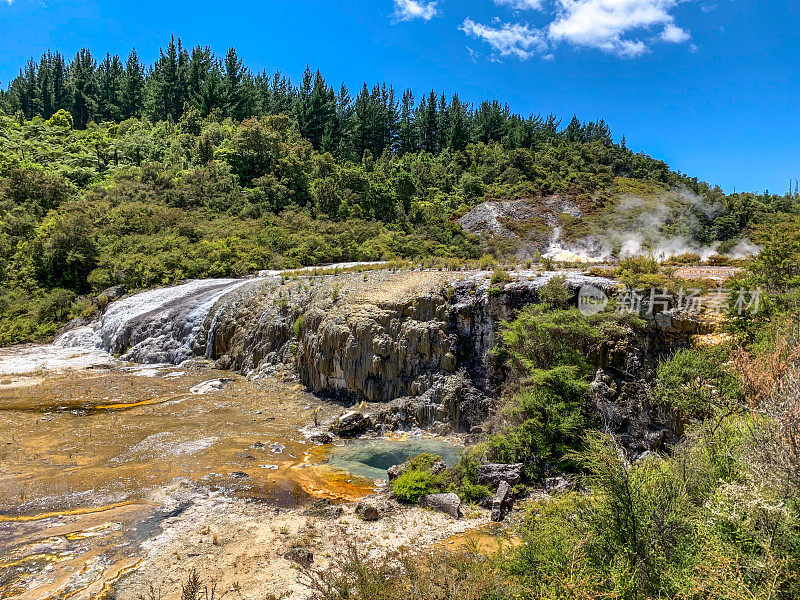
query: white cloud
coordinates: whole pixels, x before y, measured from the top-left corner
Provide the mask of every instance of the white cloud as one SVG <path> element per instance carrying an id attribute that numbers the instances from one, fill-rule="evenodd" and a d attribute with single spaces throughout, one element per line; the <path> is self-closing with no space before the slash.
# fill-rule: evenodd
<path id="1" fill-rule="evenodd" d="M 691 35 L 685 30 L 677 26 L 673 23 L 668 23 L 660 35 L 660 39 L 666 42 L 673 43 L 683 43 L 691 39 Z"/>
<path id="2" fill-rule="evenodd" d="M 677 5 L 678 0 L 558 0 L 559 8 L 557 19 L 549 25 L 548 31 L 550 39 L 596 48 L 607 52 L 629 57 L 643 54 L 648 48 L 644 41 L 623 37 L 634 32 L 646 32 L 654 26 L 663 25 L 674 25 L 674 18 L 669 11 Z"/>
<path id="3" fill-rule="evenodd" d="M 536 53 L 545 51 L 548 46 L 546 38 L 540 30 L 530 28 L 528 25 L 505 23 L 501 24 L 497 27 L 476 23 L 467 17 L 459 28 L 468 35 L 480 39 L 488 44 L 503 57 L 512 56 L 523 60 L 533 57 Z"/>
<path id="4" fill-rule="evenodd" d="M 438 14 L 437 5 L 437 1 L 429 2 L 422 2 L 415 0 L 394 0 L 395 10 L 393 16 L 396 21 L 409 21 L 415 19 L 420 19 L 428 21 Z"/>
<path id="5" fill-rule="evenodd" d="M 492 26 L 473 22 L 468 17 L 459 29 L 488 43 L 502 56 L 514 56 L 520 59 L 530 58 L 535 54 L 544 54 L 561 43 L 598 49 L 604 52 L 628 58 L 638 57 L 650 51 L 650 44 L 659 41 L 669 43 L 685 43 L 691 39 L 689 32 L 677 25 L 671 12 L 682 0 L 556 0 L 550 23 L 540 29 L 532 28 L 526 24 L 503 23 L 498 20 Z M 520 8 L 543 8 L 544 0 L 494 0 L 495 3 Z"/>
<path id="6" fill-rule="evenodd" d="M 541 10 L 545 0 L 494 0 L 494 4 L 508 6 L 516 10 Z"/>

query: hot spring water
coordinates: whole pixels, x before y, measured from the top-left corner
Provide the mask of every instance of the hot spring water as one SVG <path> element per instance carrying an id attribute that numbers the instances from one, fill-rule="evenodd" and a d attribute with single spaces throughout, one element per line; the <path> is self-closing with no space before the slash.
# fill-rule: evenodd
<path id="1" fill-rule="evenodd" d="M 395 440 L 391 439 L 377 439 L 373 440 L 363 439 L 355 440 L 333 450 L 329 463 L 330 467 L 346 471 L 355 475 L 372 479 L 385 479 L 387 475 L 387 469 L 421 453 L 431 453 L 440 456 L 450 468 L 458 461 L 460 451 L 459 447 L 441 440 L 419 438 Z"/>

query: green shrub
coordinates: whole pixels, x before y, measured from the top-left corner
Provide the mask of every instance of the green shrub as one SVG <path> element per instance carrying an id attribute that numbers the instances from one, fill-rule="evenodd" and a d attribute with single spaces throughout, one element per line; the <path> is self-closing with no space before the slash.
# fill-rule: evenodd
<path id="1" fill-rule="evenodd" d="M 506 283 L 513 281 L 513 279 L 510 274 L 506 271 L 502 269 L 496 269 L 492 274 L 490 281 L 491 285 L 496 285 Z"/>
<path id="2" fill-rule="evenodd" d="M 696 419 L 708 417 L 719 411 L 728 411 L 742 405 L 743 395 L 739 380 L 726 365 L 728 358 L 725 348 L 696 348 L 680 350 L 660 363 L 657 370 L 657 378 L 653 396 L 655 403 L 671 407 L 678 417 L 684 419 Z"/>
<path id="3" fill-rule="evenodd" d="M 299 315 L 295 320 L 293 324 L 293 332 L 295 337 L 298 338 L 301 334 L 303 322 L 303 315 Z"/>
<path id="4" fill-rule="evenodd" d="M 659 263 L 653 257 L 639 256 L 633 257 L 625 257 L 620 263 L 618 274 L 622 275 L 626 273 L 632 275 L 658 274 L 660 267 Z"/>
<path id="5" fill-rule="evenodd" d="M 446 550 L 428 551 L 424 553 L 413 553 L 406 549 L 375 560 L 368 559 L 366 550 L 350 545 L 323 568 L 314 569 L 305 565 L 301 570 L 300 581 L 314 592 L 311 598 L 318 600 L 442 600 L 448 598 L 463 600 L 502 600 L 529 597 L 520 595 L 527 591 L 505 578 L 499 567 L 499 560 L 490 559 L 481 553 L 469 548 L 454 552 Z"/>
<path id="6" fill-rule="evenodd" d="M 540 301 L 554 308 L 566 308 L 573 295 L 566 286 L 566 276 L 560 275 L 550 279 L 539 289 L 538 293 Z"/>
<path id="7" fill-rule="evenodd" d="M 462 500 L 468 503 L 476 503 L 492 495 L 492 491 L 487 486 L 479 484 L 475 484 L 468 482 L 464 482 L 457 490 L 456 492 Z"/>
<path id="8" fill-rule="evenodd" d="M 590 587 L 587 580 L 593 579 L 587 573 L 585 542 L 591 531 L 587 519 L 592 507 L 592 500 L 583 494 L 569 493 L 562 496 L 532 502 L 527 505 L 519 533 L 525 543 L 511 550 L 503 566 L 504 570 L 532 590 L 534 598 L 570 598 L 576 587 Z M 595 596 L 588 594 L 577 598 Z M 582 581 L 586 583 L 573 585 Z"/>
<path id="9" fill-rule="evenodd" d="M 76 296 L 72 291 L 60 288 L 55 288 L 47 293 L 38 303 L 36 311 L 36 315 L 39 322 L 46 322 L 57 323 L 65 321 L 70 315 Z"/>
<path id="10" fill-rule="evenodd" d="M 477 502 L 492 494 L 491 490 L 487 487 L 477 483 L 477 468 L 480 463 L 479 456 L 486 451 L 481 443 L 467 449 L 462 453 L 458 462 L 451 471 L 455 484 L 455 491 L 463 501 L 470 503 Z"/>
<path id="11" fill-rule="evenodd" d="M 393 483 L 393 490 L 398 500 L 407 503 L 417 503 L 424 496 L 430 494 L 441 493 L 449 490 L 452 486 L 442 474 L 434 474 L 429 471 L 419 470 L 408 470 L 398 477 Z"/>
<path id="12" fill-rule="evenodd" d="M 440 456 L 429 452 L 424 452 L 413 457 L 406 462 L 407 470 L 425 471 L 430 470 L 435 463 L 442 460 Z"/>
<path id="13" fill-rule="evenodd" d="M 524 473 L 530 480 L 546 476 L 549 470 L 576 469 L 576 464 L 570 458 L 573 452 L 582 448 L 584 433 L 594 423 L 586 410 L 586 395 L 589 389 L 589 379 L 603 359 L 605 345 L 612 347 L 625 337 L 631 335 L 638 320 L 629 316 L 613 313 L 586 315 L 575 309 L 554 309 L 550 303 L 528 306 L 519 312 L 516 319 L 501 326 L 500 341 L 493 354 L 505 367 L 508 374 L 499 430 L 488 439 L 491 458 L 503 462 L 522 462 L 525 466 Z M 557 291 L 562 283 L 557 281 L 552 289 Z"/>
<path id="14" fill-rule="evenodd" d="M 452 490 L 453 485 L 447 472 L 434 473 L 430 470 L 435 462 L 442 460 L 439 456 L 429 453 L 423 453 L 411 459 L 405 465 L 405 471 L 392 483 L 392 488 L 399 501 L 409 503 L 417 503 L 421 497 L 429 494 L 440 493 Z"/>
<path id="15" fill-rule="evenodd" d="M 691 252 L 686 252 L 676 255 L 670 255 L 666 261 L 666 264 L 677 265 L 698 265 L 701 261 L 701 257 L 699 254 Z"/>
<path id="16" fill-rule="evenodd" d="M 565 459 L 569 452 L 582 446 L 582 437 L 590 421 L 584 413 L 584 397 L 589 388 L 588 381 L 578 376 L 578 369 L 573 366 L 562 366 L 532 373 L 531 378 L 516 395 L 504 405 L 503 414 L 507 421 L 516 425 L 505 430 L 501 435 L 490 438 L 489 443 L 502 462 L 522 462 L 526 464 L 529 476 L 533 477 L 541 475 L 538 465 L 550 463 L 559 468 L 568 468 L 572 466 Z"/>

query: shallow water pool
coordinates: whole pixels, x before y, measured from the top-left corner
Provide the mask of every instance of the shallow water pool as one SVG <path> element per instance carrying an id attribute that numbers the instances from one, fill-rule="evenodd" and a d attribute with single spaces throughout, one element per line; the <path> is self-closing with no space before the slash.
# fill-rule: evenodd
<path id="1" fill-rule="evenodd" d="M 414 438 L 410 439 L 365 439 L 355 440 L 341 447 L 336 447 L 331 454 L 329 465 L 334 468 L 343 470 L 355 475 L 372 479 L 383 479 L 387 477 L 387 469 L 419 454 L 427 452 L 439 455 L 450 468 L 458 461 L 461 447 L 440 439 Z"/>

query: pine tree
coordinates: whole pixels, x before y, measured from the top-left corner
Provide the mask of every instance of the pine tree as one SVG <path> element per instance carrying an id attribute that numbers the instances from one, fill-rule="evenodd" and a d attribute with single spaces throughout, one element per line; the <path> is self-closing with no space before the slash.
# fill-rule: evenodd
<path id="1" fill-rule="evenodd" d="M 282 75 L 280 71 L 278 69 L 270 78 L 264 73 L 259 83 L 261 110 L 263 114 L 279 114 L 288 115 L 293 112 L 293 107 L 294 95 L 291 80 Z"/>
<path id="2" fill-rule="evenodd" d="M 537 132 L 537 143 L 542 143 L 550 141 L 554 139 L 558 136 L 558 132 L 561 122 L 554 114 L 549 114 L 542 125 L 542 126 Z"/>
<path id="3" fill-rule="evenodd" d="M 169 120 L 176 122 L 180 119 L 187 96 L 186 76 L 189 59 L 188 54 L 183 47 L 180 38 L 176 42 L 173 35 L 166 50 L 161 49 L 159 58 L 154 65 L 146 82 L 148 112 L 154 120 Z"/>
<path id="4" fill-rule="evenodd" d="M 495 101 L 490 102 L 484 101 L 480 106 L 475 117 L 476 136 L 479 141 L 486 143 L 501 141 L 506 132 L 506 120 L 508 109 L 500 106 L 499 102 Z"/>
<path id="5" fill-rule="evenodd" d="M 436 133 L 437 137 L 437 152 L 445 149 L 448 147 L 451 125 L 450 118 L 451 116 L 448 104 L 444 93 L 442 93 L 438 101 Z"/>
<path id="6" fill-rule="evenodd" d="M 517 148 L 535 148 L 541 132 L 544 122 L 539 115 L 530 115 L 526 120 L 516 117 L 512 118 L 515 124 L 515 132 L 513 136 L 513 145 Z"/>
<path id="7" fill-rule="evenodd" d="M 220 77 L 213 76 L 211 71 L 218 71 L 216 61 L 209 47 L 196 46 L 192 50 L 190 59 L 187 68 L 187 99 L 188 105 L 196 110 L 204 117 L 216 108 L 221 108 L 222 85 Z"/>
<path id="8" fill-rule="evenodd" d="M 418 148 L 418 134 L 414 119 L 414 106 L 415 102 L 413 92 L 408 88 L 403 94 L 402 98 L 399 127 L 399 135 L 398 152 L 401 154 L 417 152 Z"/>
<path id="9" fill-rule="evenodd" d="M 69 98 L 67 86 L 67 68 L 63 57 L 59 52 L 55 52 L 52 56 L 51 63 L 51 75 L 52 97 L 53 111 L 56 112 L 61 109 L 69 109 Z"/>
<path id="10" fill-rule="evenodd" d="M 438 125 L 437 106 L 437 96 L 432 89 L 429 95 L 421 101 L 417 116 L 418 126 L 420 134 L 420 141 L 421 149 L 427 152 L 434 153 L 438 152 L 438 138 L 437 129 Z"/>
<path id="11" fill-rule="evenodd" d="M 49 51 L 42 55 L 37 72 L 37 83 L 39 106 L 41 115 L 46 119 L 50 118 L 55 111 L 54 102 L 52 80 L 52 56 Z"/>
<path id="12" fill-rule="evenodd" d="M 400 124 L 400 119 L 399 108 L 394 89 L 391 85 L 387 88 L 385 84 L 382 87 L 382 98 L 383 102 L 385 134 L 383 142 L 383 149 L 393 153 L 397 153 Z"/>
<path id="13" fill-rule="evenodd" d="M 140 63 L 136 50 L 132 49 L 128 56 L 126 63 L 121 92 L 122 102 L 122 115 L 124 119 L 141 116 L 144 106 L 145 75 L 144 66 Z"/>
<path id="14" fill-rule="evenodd" d="M 342 83 L 338 94 L 336 98 L 335 117 L 333 121 L 333 128 L 330 133 L 329 137 L 323 145 L 325 150 L 332 152 L 338 159 L 352 159 L 353 150 L 352 146 L 353 112 L 353 103 L 352 98 L 346 86 Z"/>
<path id="15" fill-rule="evenodd" d="M 68 86 L 71 103 L 71 111 L 76 129 L 85 129 L 88 122 L 95 117 L 97 110 L 97 103 L 96 63 L 88 49 L 81 49 L 70 64 L 68 78 Z"/>
<path id="16" fill-rule="evenodd" d="M 24 71 L 21 71 L 16 83 L 16 88 L 15 93 L 19 107 L 26 119 L 30 119 L 34 116 L 40 114 L 41 110 L 37 78 L 37 63 L 31 59 L 26 65 Z"/>
<path id="17" fill-rule="evenodd" d="M 315 149 L 321 149 L 324 141 L 333 129 L 333 122 L 336 112 L 336 97 L 333 89 L 328 87 L 321 74 L 318 70 L 315 75 L 312 91 L 308 99 L 304 137 L 310 141 Z"/>
<path id="18" fill-rule="evenodd" d="M 222 88 L 223 96 L 223 114 L 239 122 L 252 114 L 252 110 L 254 95 L 251 75 L 233 48 L 229 48 L 224 61 L 223 84 Z"/>
<path id="19" fill-rule="evenodd" d="M 353 145 L 356 157 L 360 159 L 364 155 L 365 151 L 369 149 L 373 146 L 374 138 L 375 124 L 378 118 L 368 87 L 365 82 L 354 103 L 353 128 Z"/>
<path id="20" fill-rule="evenodd" d="M 465 149 L 469 143 L 470 139 L 467 109 L 465 105 L 461 103 L 457 94 L 454 94 L 449 108 L 450 118 L 450 126 L 448 138 L 448 146 L 454 150 L 461 151 Z"/>
<path id="21" fill-rule="evenodd" d="M 563 136 L 568 142 L 579 143 L 586 141 L 584 128 L 576 115 L 574 115 L 567 127 L 563 132 Z"/>
<path id="22" fill-rule="evenodd" d="M 302 136 L 309 140 L 310 134 L 310 123 L 312 119 L 311 110 L 311 97 L 313 89 L 313 83 L 314 77 L 309 65 L 307 64 L 299 87 L 297 91 L 296 101 L 293 106 L 295 119 L 298 125 L 298 128 Z"/>
<path id="23" fill-rule="evenodd" d="M 98 88 L 98 117 L 104 121 L 120 121 L 123 115 L 123 106 L 124 102 L 123 95 L 125 71 L 119 56 L 107 54 L 105 58 L 100 65 L 97 72 Z"/>

